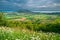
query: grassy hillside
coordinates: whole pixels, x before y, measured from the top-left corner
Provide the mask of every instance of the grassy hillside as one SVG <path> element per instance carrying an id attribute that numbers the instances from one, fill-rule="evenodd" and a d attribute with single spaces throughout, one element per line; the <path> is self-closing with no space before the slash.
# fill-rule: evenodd
<path id="1" fill-rule="evenodd" d="M 60 31 L 59 30 L 60 30 L 60 16 L 58 14 L 52 14 L 50 15 L 50 14 L 44 14 L 44 13 L 35 13 L 35 14 L 34 13 L 11 13 L 9 14 L 9 13 L 3 13 L 2 16 L 0 16 L 0 25 L 1 27 L 0 27 L 0 38 L 1 40 L 60 40 Z M 3 17 L 3 16 L 5 16 Z M 1 13 L 0 13 L 1 14 Z M 3 15 L 4 14 L 4 15 Z M 3 20 L 2 20 L 3 19 Z M 2 23 L 3 22 L 3 23 Z"/>

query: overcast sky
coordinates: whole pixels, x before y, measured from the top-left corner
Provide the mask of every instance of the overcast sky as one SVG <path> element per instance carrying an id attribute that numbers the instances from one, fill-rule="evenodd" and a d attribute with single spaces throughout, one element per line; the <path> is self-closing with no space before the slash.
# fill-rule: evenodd
<path id="1" fill-rule="evenodd" d="M 59 11 L 60 11 L 60 0 L 0 0 L 0 10 L 15 10 L 24 9 L 28 9 L 34 11 L 50 11 L 48 10 L 52 11 L 56 11 L 54 10 Z"/>

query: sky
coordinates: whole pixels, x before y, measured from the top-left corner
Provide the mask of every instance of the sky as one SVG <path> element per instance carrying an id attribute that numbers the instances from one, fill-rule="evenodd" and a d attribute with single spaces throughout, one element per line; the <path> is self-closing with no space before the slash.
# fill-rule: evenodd
<path id="1" fill-rule="evenodd" d="M 0 11 L 14 11 L 18 10 L 23 9 L 34 11 L 60 11 L 60 0 L 0 0 Z"/>

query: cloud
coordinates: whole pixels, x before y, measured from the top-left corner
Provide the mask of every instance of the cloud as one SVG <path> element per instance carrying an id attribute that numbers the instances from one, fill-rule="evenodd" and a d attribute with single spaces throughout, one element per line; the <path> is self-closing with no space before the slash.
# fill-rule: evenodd
<path id="1" fill-rule="evenodd" d="M 7 2 L 9 2 L 5 0 L 1 0 L 0 2 L 4 2 L 2 3 Z"/>
<path id="2" fill-rule="evenodd" d="M 60 9 L 60 0 L 1 0 L 0 2 L 0 6 L 1 5 L 8 7 L 6 6 L 10 7 L 9 6 L 16 9 L 20 9 L 21 8 L 33 10 L 37 10 L 41 9 L 42 10 L 46 10 L 50 9 L 55 10 L 56 8 L 56 10 Z M 1 6 L 1 8 L 2 8 L 2 7 Z"/>
<path id="3" fill-rule="evenodd" d="M 60 0 L 53 0 L 54 3 L 60 3 Z"/>
<path id="4" fill-rule="evenodd" d="M 55 3 L 54 1 L 50 0 L 37 0 L 39 1 L 35 0 L 31 0 L 25 5 L 29 8 L 48 8 L 46 7 L 51 8 L 52 8 L 60 6 L 60 3 Z"/>

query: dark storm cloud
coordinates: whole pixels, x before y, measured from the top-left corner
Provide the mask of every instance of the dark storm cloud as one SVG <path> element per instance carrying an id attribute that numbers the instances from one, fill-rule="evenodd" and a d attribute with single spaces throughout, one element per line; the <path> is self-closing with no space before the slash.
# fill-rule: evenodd
<path id="1" fill-rule="evenodd" d="M 25 9 L 34 10 L 60 10 L 60 0 L 0 0 L 0 9 L 3 8 L 7 9 L 11 9 L 12 11 L 12 9 L 17 10 L 21 8 Z"/>

